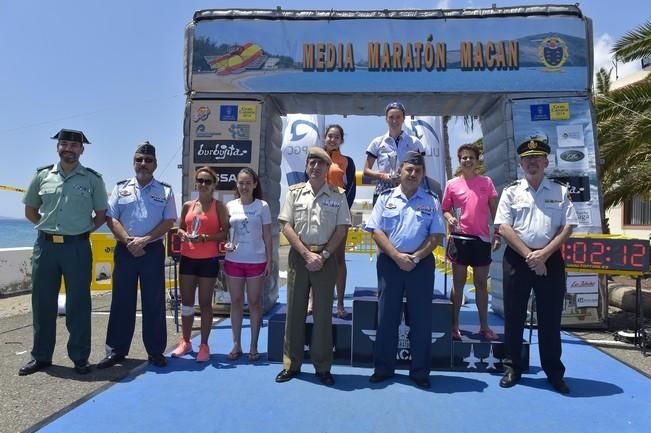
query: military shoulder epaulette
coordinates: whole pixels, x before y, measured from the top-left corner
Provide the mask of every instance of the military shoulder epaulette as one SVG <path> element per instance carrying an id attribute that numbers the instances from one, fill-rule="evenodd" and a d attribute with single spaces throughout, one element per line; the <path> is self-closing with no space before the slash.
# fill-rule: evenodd
<path id="1" fill-rule="evenodd" d="M 519 185 L 520 181 L 519 179 L 516 180 L 507 185 L 506 188 L 508 188 L 514 186 Z"/>
<path id="2" fill-rule="evenodd" d="M 125 179 L 120 181 L 119 182 L 118 180 L 117 185 L 121 185 L 127 182 L 128 182 L 129 179 Z"/>
<path id="3" fill-rule="evenodd" d="M 550 180 L 562 186 L 568 187 L 570 186 L 569 182 L 564 182 L 560 180 L 555 178 L 551 178 Z"/>
<path id="4" fill-rule="evenodd" d="M 380 195 L 382 195 L 393 192 L 393 189 L 395 188 L 390 188 L 386 190 L 385 190 L 380 193 Z"/>
<path id="5" fill-rule="evenodd" d="M 166 187 L 171 188 L 171 185 L 167 183 L 160 181 L 158 181 L 160 184 Z"/>
<path id="6" fill-rule="evenodd" d="M 96 171 L 88 167 L 85 167 L 87 171 L 88 171 L 99 177 L 102 177 L 102 175 Z"/>
<path id="7" fill-rule="evenodd" d="M 295 190 L 302 189 L 305 185 L 304 181 L 290 186 L 289 189 L 290 190 Z"/>
<path id="8" fill-rule="evenodd" d="M 436 199 L 440 201 L 439 195 L 435 193 L 435 192 L 430 189 L 431 190 L 426 190 L 427 193 L 432 196 L 436 198 Z"/>
<path id="9" fill-rule="evenodd" d="M 50 165 L 40 167 L 35 170 L 38 172 L 39 172 L 46 169 L 49 170 L 51 170 L 54 166 L 54 164 L 50 164 Z"/>

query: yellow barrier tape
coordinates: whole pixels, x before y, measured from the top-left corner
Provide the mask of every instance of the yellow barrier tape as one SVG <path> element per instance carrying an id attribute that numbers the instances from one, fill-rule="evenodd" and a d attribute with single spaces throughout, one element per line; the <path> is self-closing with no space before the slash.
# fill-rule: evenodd
<path id="1" fill-rule="evenodd" d="M 15 187 L 4 185 L 0 185 L 0 190 L 10 191 L 14 192 L 25 193 L 27 189 L 23 188 Z M 110 196 L 111 195 L 111 191 L 110 191 L 106 193 Z"/>
<path id="2" fill-rule="evenodd" d="M 0 190 L 3 190 L 17 192 L 24 193 L 26 190 L 27 189 L 14 187 L 4 185 L 0 185 Z"/>

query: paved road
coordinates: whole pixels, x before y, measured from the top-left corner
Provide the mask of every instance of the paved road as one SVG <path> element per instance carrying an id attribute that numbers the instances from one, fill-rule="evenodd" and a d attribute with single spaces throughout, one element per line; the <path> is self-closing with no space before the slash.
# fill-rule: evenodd
<path id="1" fill-rule="evenodd" d="M 0 428 L 0 432 L 17 432 L 24 431 L 95 392 L 123 378 L 146 362 L 147 355 L 142 342 L 141 319 L 137 318 L 135 335 L 129 356 L 123 365 L 103 370 L 93 369 L 89 375 L 79 376 L 74 372 L 72 362 L 67 358 L 66 345 L 68 335 L 65 324 L 65 316 L 60 316 L 57 320 L 57 341 L 53 361 L 54 366 L 42 372 L 23 377 L 18 376 L 18 369 L 29 360 L 32 341 L 32 321 L 31 312 L 22 312 L 17 314 L 0 316 Z M 104 355 L 104 346 L 111 296 L 110 292 L 101 292 L 93 295 L 92 340 L 91 364 L 97 363 Z M 17 297 L 0 299 L 0 310 L 23 311 L 30 301 L 30 294 Z M 174 320 L 171 315 L 167 321 L 168 333 L 168 350 L 172 349 L 178 341 Z M 210 348 L 214 351 L 227 351 L 231 348 Z"/>

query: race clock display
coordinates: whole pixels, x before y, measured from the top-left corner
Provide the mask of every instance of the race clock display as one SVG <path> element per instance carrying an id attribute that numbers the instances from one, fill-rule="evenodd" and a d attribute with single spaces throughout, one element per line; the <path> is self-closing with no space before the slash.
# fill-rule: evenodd
<path id="1" fill-rule="evenodd" d="M 650 244 L 648 240 L 626 238 L 618 236 L 613 237 L 605 235 L 596 236 L 592 235 L 583 237 L 571 237 L 560 247 L 567 267 L 571 268 L 622 271 L 645 273 L 650 272 Z"/>

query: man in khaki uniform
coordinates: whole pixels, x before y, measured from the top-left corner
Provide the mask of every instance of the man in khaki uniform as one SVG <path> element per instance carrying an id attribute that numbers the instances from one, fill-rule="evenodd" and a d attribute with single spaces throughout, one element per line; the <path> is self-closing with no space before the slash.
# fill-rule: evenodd
<path id="1" fill-rule="evenodd" d="M 276 382 L 286 382 L 299 374 L 303 360 L 305 333 L 305 322 L 310 286 L 313 291 L 313 310 L 314 324 L 310 349 L 310 355 L 317 375 L 323 385 L 331 385 L 335 382 L 330 372 L 332 361 L 332 313 L 333 293 L 337 272 L 335 258 L 330 256 L 344 239 L 347 227 L 351 222 L 350 212 L 342 189 L 326 184 L 326 176 L 332 161 L 322 148 L 312 147 L 308 151 L 306 166 L 308 181 L 290 187 L 283 207 L 278 218 L 284 234 L 291 246 L 288 258 L 287 297 L 287 312 L 283 356 L 283 370 L 276 376 Z"/>
<path id="2" fill-rule="evenodd" d="M 87 374 L 90 370 L 88 359 L 91 348 L 91 306 L 90 287 L 92 275 L 92 257 L 89 234 L 104 223 L 107 206 L 107 195 L 105 185 L 100 174 L 80 164 L 79 159 L 89 141 L 81 131 L 63 129 L 51 138 L 57 140 L 58 163 L 39 168 L 33 178 L 23 199 L 26 218 L 35 225 L 38 235 L 33 251 L 32 272 L 33 347 L 31 353 L 32 359 L 18 371 L 21 376 L 32 374 L 51 365 L 56 337 L 57 300 L 62 275 L 66 286 L 66 325 L 70 334 L 67 350 L 78 374 Z"/>

